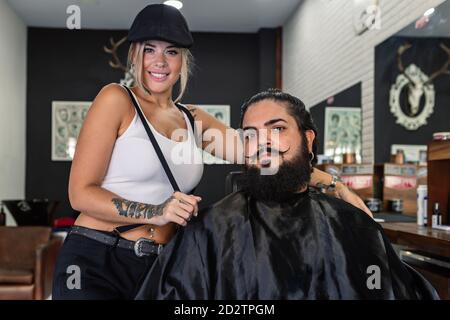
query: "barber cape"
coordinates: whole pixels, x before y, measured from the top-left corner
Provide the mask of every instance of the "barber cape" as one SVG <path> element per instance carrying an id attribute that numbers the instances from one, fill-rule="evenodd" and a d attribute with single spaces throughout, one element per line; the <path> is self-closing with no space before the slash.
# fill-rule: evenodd
<path id="1" fill-rule="evenodd" d="M 147 275 L 135 299 L 433 299 L 438 298 L 436 291 L 422 276 L 399 259 L 379 224 L 375 222 L 364 212 L 343 201 L 311 189 L 295 195 L 290 201 L 281 204 L 256 200 L 242 191 L 231 194 L 199 214 L 197 218 L 181 229 L 162 252 Z"/>

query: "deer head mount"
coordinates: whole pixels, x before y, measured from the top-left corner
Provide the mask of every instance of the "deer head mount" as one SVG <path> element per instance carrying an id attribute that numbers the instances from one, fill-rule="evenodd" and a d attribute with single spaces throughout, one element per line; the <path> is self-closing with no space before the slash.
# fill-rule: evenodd
<path id="1" fill-rule="evenodd" d="M 442 42 L 439 47 L 447 53 L 447 61 L 437 70 L 428 77 L 416 64 L 411 64 L 405 68 L 402 59 L 403 54 L 413 46 L 409 43 L 405 43 L 404 45 L 400 46 L 397 52 L 397 65 L 400 72 L 395 83 L 391 86 L 390 95 L 390 110 L 397 118 L 396 123 L 400 124 L 409 130 L 415 130 L 427 123 L 426 119 L 433 113 L 435 101 L 435 91 L 433 81 L 441 75 L 450 74 L 450 49 Z M 402 91 L 406 86 L 408 97 L 408 105 L 402 110 L 400 103 L 400 96 Z M 423 96 L 425 96 L 425 106 L 419 113 L 421 101 Z M 407 110 L 406 114 L 403 110 Z"/>
<path id="2" fill-rule="evenodd" d="M 111 36 L 110 41 L 111 49 L 106 46 L 103 47 L 104 51 L 112 55 L 112 60 L 109 61 L 109 64 L 112 68 L 121 70 L 125 73 L 125 77 L 120 80 L 120 84 L 122 85 L 131 86 L 134 84 L 134 76 L 132 73 L 132 71 L 127 68 L 120 60 L 117 54 L 117 49 L 126 41 L 127 37 L 122 37 L 119 41 L 115 42 L 113 38 Z"/>

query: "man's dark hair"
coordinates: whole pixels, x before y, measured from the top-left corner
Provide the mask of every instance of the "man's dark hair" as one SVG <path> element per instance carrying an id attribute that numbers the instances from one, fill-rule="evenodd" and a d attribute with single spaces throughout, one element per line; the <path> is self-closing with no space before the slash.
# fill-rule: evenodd
<path id="1" fill-rule="evenodd" d="M 305 132 L 307 130 L 312 130 L 315 134 L 315 138 L 312 147 L 312 151 L 314 154 L 314 160 L 310 163 L 314 166 L 317 162 L 317 129 L 310 114 L 301 100 L 289 94 L 276 89 L 269 89 L 266 91 L 260 92 L 249 99 L 242 105 L 241 110 L 240 126 L 242 129 L 243 119 L 248 107 L 263 100 L 270 100 L 276 102 L 278 102 L 286 107 L 288 112 L 296 121 L 302 137 L 303 143 L 307 143 Z"/>

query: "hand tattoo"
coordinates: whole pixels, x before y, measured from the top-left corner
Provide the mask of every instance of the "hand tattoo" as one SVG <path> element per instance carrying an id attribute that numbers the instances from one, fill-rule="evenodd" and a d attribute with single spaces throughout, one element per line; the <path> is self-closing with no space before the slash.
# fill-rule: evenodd
<path id="1" fill-rule="evenodd" d="M 173 199 L 172 196 L 165 201 L 161 204 L 157 205 L 147 204 L 117 198 L 113 198 L 112 201 L 116 207 L 118 211 L 119 215 L 127 217 L 136 218 L 136 219 L 143 218 L 149 219 L 156 216 L 160 216 L 163 214 L 163 210 L 167 203 Z"/>

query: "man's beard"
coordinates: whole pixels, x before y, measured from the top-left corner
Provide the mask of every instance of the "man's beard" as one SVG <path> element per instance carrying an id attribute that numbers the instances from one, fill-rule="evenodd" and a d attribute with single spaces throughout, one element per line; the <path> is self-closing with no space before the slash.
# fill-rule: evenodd
<path id="1" fill-rule="evenodd" d="M 272 175 L 261 175 L 261 169 L 252 165 L 248 166 L 244 164 L 243 177 L 243 182 L 244 190 L 256 199 L 265 201 L 284 202 L 292 199 L 299 190 L 307 186 L 311 177 L 311 165 L 309 159 L 309 151 L 304 143 L 298 153 L 293 159 L 287 161 L 283 161 L 280 165 L 276 174 Z"/>

